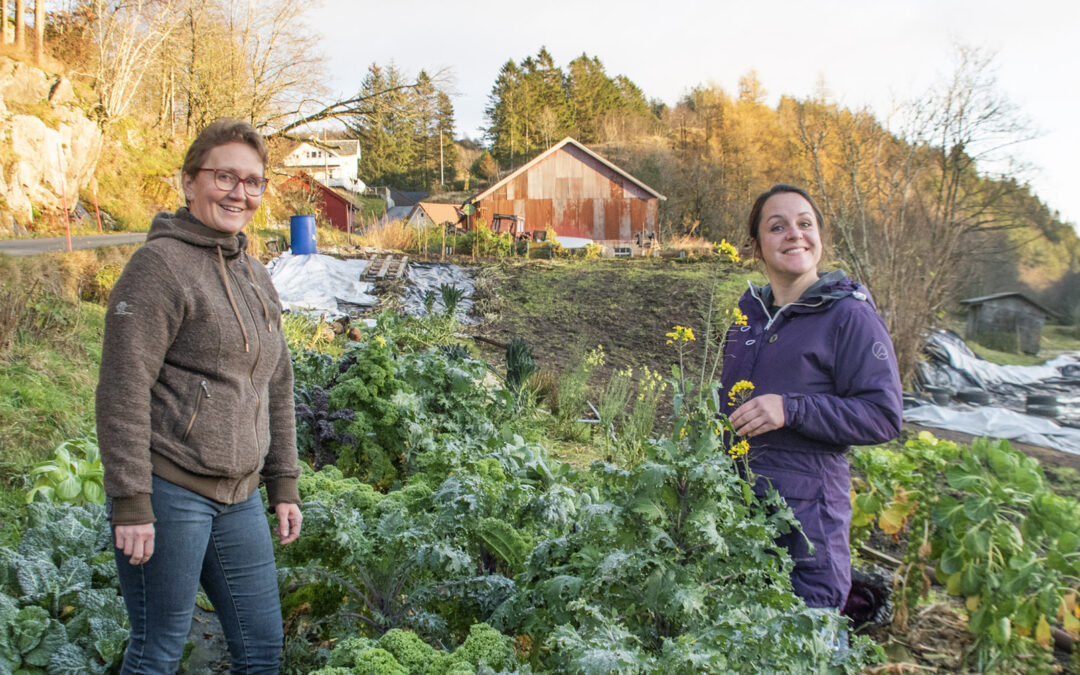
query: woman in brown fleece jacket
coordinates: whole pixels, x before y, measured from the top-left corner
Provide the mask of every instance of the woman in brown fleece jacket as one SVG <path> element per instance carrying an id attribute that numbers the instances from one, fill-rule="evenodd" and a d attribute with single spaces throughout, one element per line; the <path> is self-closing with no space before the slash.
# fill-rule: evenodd
<path id="1" fill-rule="evenodd" d="M 232 672 L 277 673 L 283 630 L 270 532 L 258 487 L 265 483 L 270 509 L 279 517 L 276 533 L 284 545 L 296 539 L 300 531 L 291 360 L 281 329 L 279 300 L 264 266 L 244 253 L 246 238 L 241 231 L 257 210 L 265 185 L 266 147 L 259 133 L 246 123 L 221 119 L 205 129 L 188 150 L 181 177 L 188 207 L 155 216 L 146 244 L 134 254 L 110 296 L 97 397 L 97 425 L 114 534 L 119 578 L 132 626 L 122 673 L 175 673 L 183 653 L 198 586 L 203 585 L 221 621 L 232 657 Z"/>

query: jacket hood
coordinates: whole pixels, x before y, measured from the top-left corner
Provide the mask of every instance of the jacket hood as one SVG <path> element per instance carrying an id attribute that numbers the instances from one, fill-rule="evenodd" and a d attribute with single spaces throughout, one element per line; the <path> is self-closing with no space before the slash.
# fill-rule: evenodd
<path id="1" fill-rule="evenodd" d="M 153 220 L 146 241 L 162 238 L 176 239 L 192 245 L 213 250 L 219 247 L 225 258 L 233 258 L 245 250 L 247 239 L 245 233 L 230 234 L 213 229 L 203 224 L 186 207 L 182 207 L 174 213 L 163 212 L 156 215 Z"/>
<path id="2" fill-rule="evenodd" d="M 863 287 L 850 279 L 843 270 L 834 270 L 818 277 L 817 281 L 801 295 L 795 304 L 804 305 L 822 305 L 858 293 L 862 295 L 858 299 L 869 300 L 869 295 Z M 759 286 L 749 283 L 751 293 L 766 306 L 772 303 L 773 297 L 772 289 L 769 285 Z"/>

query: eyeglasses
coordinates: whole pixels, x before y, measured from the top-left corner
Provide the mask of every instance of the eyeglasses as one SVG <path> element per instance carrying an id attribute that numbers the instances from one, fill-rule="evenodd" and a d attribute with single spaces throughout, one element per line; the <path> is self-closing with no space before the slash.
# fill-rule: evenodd
<path id="1" fill-rule="evenodd" d="M 198 172 L 207 171 L 211 171 L 214 175 L 214 183 L 217 188 L 223 191 L 230 192 L 235 188 L 238 182 L 242 182 L 244 191 L 249 196 L 259 196 L 264 192 L 268 184 L 268 180 L 265 178 L 249 177 L 241 180 L 239 176 L 229 171 L 225 170 L 210 168 L 200 168 Z"/>

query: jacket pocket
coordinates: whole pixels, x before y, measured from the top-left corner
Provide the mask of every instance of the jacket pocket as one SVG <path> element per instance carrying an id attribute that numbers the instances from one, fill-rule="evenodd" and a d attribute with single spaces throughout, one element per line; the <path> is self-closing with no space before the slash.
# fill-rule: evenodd
<path id="1" fill-rule="evenodd" d="M 186 442 L 194 426 L 200 410 L 203 399 L 210 399 L 211 395 L 208 388 L 207 381 L 203 379 L 196 391 L 196 397 L 192 412 L 181 438 L 181 442 Z"/>
<path id="2" fill-rule="evenodd" d="M 802 531 L 794 531 L 777 538 L 777 544 L 787 549 L 797 569 L 816 569 L 828 566 L 830 555 L 829 547 L 830 535 L 825 526 L 827 520 L 824 479 L 817 475 L 784 469 L 765 469 L 772 485 L 788 504 L 802 527 Z M 759 479 L 754 491 L 761 495 L 766 483 Z"/>

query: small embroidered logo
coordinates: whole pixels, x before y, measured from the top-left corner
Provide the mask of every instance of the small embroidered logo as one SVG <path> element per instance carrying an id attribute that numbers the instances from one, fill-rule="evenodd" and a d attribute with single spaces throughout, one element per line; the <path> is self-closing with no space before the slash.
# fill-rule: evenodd
<path id="1" fill-rule="evenodd" d="M 876 341 L 872 346 L 872 353 L 875 358 L 885 361 L 889 359 L 888 349 L 885 344 L 880 341 Z"/>
<path id="2" fill-rule="evenodd" d="M 129 304 L 125 301 L 120 301 L 122 302 L 117 303 L 114 315 L 125 316 L 129 316 L 135 313 L 128 311 Z"/>

